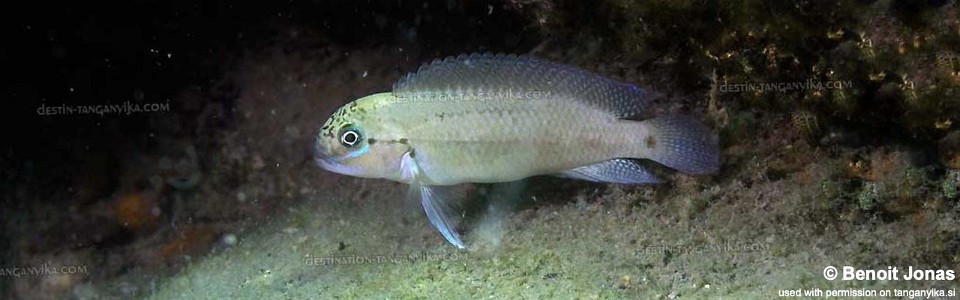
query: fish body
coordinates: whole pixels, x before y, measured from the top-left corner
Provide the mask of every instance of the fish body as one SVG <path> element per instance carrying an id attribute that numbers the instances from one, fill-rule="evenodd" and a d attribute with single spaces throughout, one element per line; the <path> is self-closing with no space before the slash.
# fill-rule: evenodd
<path id="1" fill-rule="evenodd" d="M 702 174 L 717 172 L 719 165 L 718 147 L 710 131 L 693 118 L 685 116 L 661 116 L 639 121 L 626 118 L 645 115 L 652 93 L 636 86 L 615 81 L 572 67 L 523 56 L 475 54 L 438 60 L 424 66 L 395 83 L 392 92 L 380 93 L 361 98 L 342 107 L 321 127 L 314 145 L 315 159 L 320 166 L 328 170 L 354 176 L 387 179 L 411 184 L 411 197 L 419 197 L 431 221 L 452 244 L 464 247 L 449 218 L 447 187 L 462 183 L 492 183 L 513 181 L 536 175 L 553 175 L 595 181 L 627 184 L 652 183 L 661 181 L 634 160 L 648 159 L 685 173 Z"/>

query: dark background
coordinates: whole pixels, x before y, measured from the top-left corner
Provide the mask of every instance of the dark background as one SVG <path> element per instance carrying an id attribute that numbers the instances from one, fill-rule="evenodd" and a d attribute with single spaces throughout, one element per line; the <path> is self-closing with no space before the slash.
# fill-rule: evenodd
<path id="1" fill-rule="evenodd" d="M 136 115 L 71 115 L 41 116 L 36 112 L 39 106 L 121 104 L 126 103 L 168 103 L 181 91 L 189 89 L 208 91 L 244 53 L 281 43 L 293 49 L 329 43 L 344 48 L 387 47 L 430 49 L 420 52 L 428 56 L 446 53 L 453 49 L 474 49 L 478 51 L 526 51 L 534 45 L 524 21 L 516 12 L 503 9 L 505 2 L 457 1 L 239 1 L 118 1 L 109 3 L 93 2 L 28 2 L 25 8 L 10 10 L 5 22 L 6 42 L 0 48 L 0 61 L 8 75 L 0 89 L 8 105 L 4 112 L 5 136 L 9 136 L 1 157 L 6 174 L 3 183 L 8 188 L 15 182 L 29 178 L 53 182 L 88 153 L 123 155 L 122 151 L 110 148 L 122 141 L 151 131 L 147 118 Z M 178 113 L 183 103 L 171 103 L 171 113 Z M 492 6 L 496 14 L 487 14 Z"/>

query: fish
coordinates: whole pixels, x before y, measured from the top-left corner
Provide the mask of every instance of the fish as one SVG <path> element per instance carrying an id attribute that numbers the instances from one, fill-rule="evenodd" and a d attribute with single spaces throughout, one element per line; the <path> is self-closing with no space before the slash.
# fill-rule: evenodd
<path id="1" fill-rule="evenodd" d="M 355 100 L 337 109 L 318 130 L 312 146 L 314 163 L 325 170 L 355 177 L 384 179 L 409 184 L 407 198 L 421 204 L 430 222 L 450 244 L 462 249 L 467 248 L 454 224 L 453 200 L 461 196 L 456 188 L 459 184 L 511 182 L 534 176 L 547 175 L 614 184 L 650 184 L 663 182 L 640 161 L 651 161 L 683 173 L 698 175 L 717 173 L 720 167 L 719 145 L 712 131 L 692 116 L 676 114 L 651 115 L 651 101 L 658 93 L 571 66 L 524 55 L 475 53 L 436 59 L 394 82 L 392 91 L 376 93 Z"/>

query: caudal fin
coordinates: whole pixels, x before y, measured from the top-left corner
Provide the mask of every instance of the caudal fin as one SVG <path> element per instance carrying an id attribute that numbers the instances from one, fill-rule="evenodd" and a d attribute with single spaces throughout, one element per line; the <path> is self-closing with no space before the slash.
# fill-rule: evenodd
<path id="1" fill-rule="evenodd" d="M 692 174 L 705 174 L 718 172 L 720 164 L 718 144 L 711 131 L 692 116 L 674 115 L 668 115 L 647 120 L 642 122 L 645 126 L 649 135 L 642 142 L 649 159 L 681 172 Z"/>

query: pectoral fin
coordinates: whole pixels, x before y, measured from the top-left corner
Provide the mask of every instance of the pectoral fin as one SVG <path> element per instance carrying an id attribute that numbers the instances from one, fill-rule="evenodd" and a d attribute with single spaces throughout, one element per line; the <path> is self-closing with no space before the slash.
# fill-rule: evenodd
<path id="1" fill-rule="evenodd" d="M 466 248 L 458 233 L 454 229 L 455 224 L 453 218 L 456 214 L 451 204 L 462 197 L 453 186 L 435 186 L 421 185 L 422 180 L 424 175 L 410 152 L 407 152 L 402 159 L 402 168 L 404 168 L 404 173 L 412 177 L 410 181 L 410 187 L 408 191 L 408 201 L 413 201 L 419 199 L 430 222 L 449 242 L 458 248 L 462 249 Z"/>
<path id="2" fill-rule="evenodd" d="M 626 184 L 661 183 L 661 180 L 637 162 L 629 159 L 613 159 L 610 160 L 561 172 L 556 176 L 599 182 Z"/>

